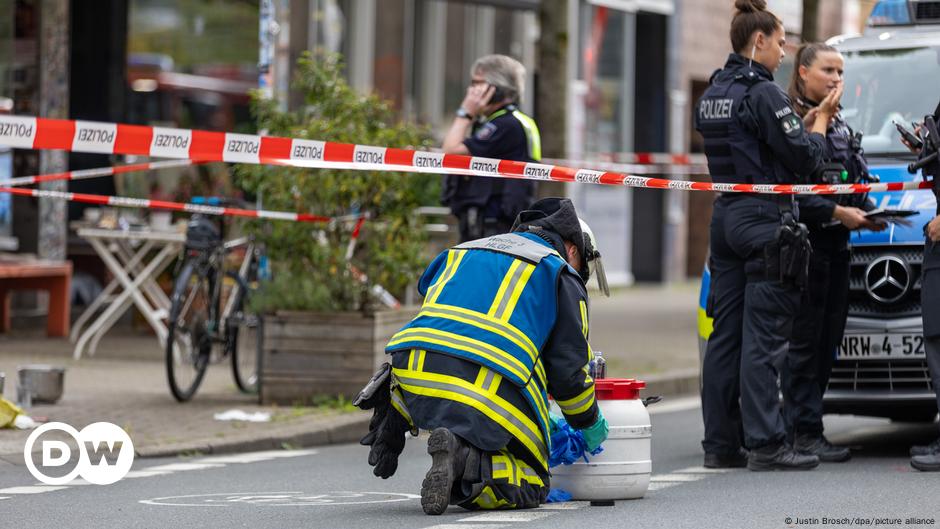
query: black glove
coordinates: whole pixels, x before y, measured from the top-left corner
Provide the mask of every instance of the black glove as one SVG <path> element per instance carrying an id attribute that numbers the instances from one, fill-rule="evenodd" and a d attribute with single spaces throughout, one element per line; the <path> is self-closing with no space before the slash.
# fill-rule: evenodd
<path id="1" fill-rule="evenodd" d="M 385 362 L 354 401 L 354 405 L 364 410 L 373 409 L 374 413 L 369 426 L 369 433 L 360 440 L 360 444 L 371 447 L 368 459 L 369 464 L 374 467 L 374 474 L 385 479 L 393 475 L 397 469 L 398 458 L 404 447 L 405 441 L 405 433 L 411 429 L 407 420 L 395 409 L 391 406 L 390 377 L 391 365 Z"/>

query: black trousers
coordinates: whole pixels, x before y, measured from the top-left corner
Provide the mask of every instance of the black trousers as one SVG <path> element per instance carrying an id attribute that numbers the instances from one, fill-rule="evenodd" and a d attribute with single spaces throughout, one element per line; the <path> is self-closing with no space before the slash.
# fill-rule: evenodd
<path id="1" fill-rule="evenodd" d="M 727 454 L 736 452 L 742 445 L 753 449 L 785 441 L 785 429 L 778 398 L 777 381 L 778 368 L 784 356 L 799 298 L 798 290 L 764 276 L 763 248 L 775 239 L 781 216 L 779 208 L 775 203 L 753 197 L 721 196 L 715 202 L 710 229 L 710 264 L 711 280 L 708 311 L 714 318 L 714 330 L 709 340 L 702 367 L 702 404 L 705 433 L 702 445 L 706 453 Z"/>
<path id="2" fill-rule="evenodd" d="M 926 358 L 934 390 L 937 396 L 938 408 L 940 408 L 940 243 L 926 239 L 925 244 L 921 284 L 921 296 Z"/>
<path id="3" fill-rule="evenodd" d="M 842 226 L 811 231 L 810 236 L 813 252 L 810 264 L 808 285 L 800 300 L 800 308 L 795 319 L 788 353 L 781 374 L 781 383 L 784 399 L 784 411 L 789 435 L 806 434 L 819 437 L 823 432 L 823 395 L 828 384 L 837 348 L 843 337 L 848 309 L 850 253 L 847 247 L 849 233 Z"/>

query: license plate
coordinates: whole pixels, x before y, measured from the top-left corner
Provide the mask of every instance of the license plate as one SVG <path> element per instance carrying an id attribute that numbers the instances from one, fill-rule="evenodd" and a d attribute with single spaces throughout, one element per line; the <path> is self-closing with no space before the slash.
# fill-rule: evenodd
<path id="1" fill-rule="evenodd" d="M 925 357 L 925 353 L 922 335 L 916 334 L 846 334 L 837 352 L 837 359 L 852 360 L 867 360 L 900 359 L 921 358 Z"/>

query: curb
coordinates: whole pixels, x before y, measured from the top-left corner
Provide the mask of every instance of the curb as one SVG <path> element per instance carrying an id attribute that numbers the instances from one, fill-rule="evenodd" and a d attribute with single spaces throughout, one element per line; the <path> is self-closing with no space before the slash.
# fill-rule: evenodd
<path id="1" fill-rule="evenodd" d="M 696 396 L 700 395 L 699 378 L 699 370 L 695 368 L 676 370 L 660 374 L 654 374 L 646 376 L 637 376 L 637 380 L 642 380 L 646 382 L 646 389 L 643 390 L 642 397 L 657 395 L 669 398 Z"/>
<path id="2" fill-rule="evenodd" d="M 137 457 L 144 458 L 172 457 L 197 453 L 205 455 L 213 455 L 285 449 L 285 444 L 292 448 L 304 448 L 353 442 L 357 441 L 367 433 L 372 414 L 356 413 L 336 417 L 328 424 L 318 428 L 313 428 L 308 424 L 295 425 L 263 437 L 256 436 L 239 439 L 224 439 L 209 441 L 200 440 L 192 442 L 140 448 L 136 450 Z"/>

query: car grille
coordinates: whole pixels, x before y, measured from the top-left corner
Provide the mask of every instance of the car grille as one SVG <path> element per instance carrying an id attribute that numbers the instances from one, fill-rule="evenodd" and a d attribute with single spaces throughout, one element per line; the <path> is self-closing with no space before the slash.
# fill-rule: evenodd
<path id="1" fill-rule="evenodd" d="M 925 360 L 915 361 L 875 361 L 837 360 L 834 365 L 827 390 L 858 391 L 918 391 L 934 392 L 927 365 Z"/>
<path id="2" fill-rule="evenodd" d="M 894 245 L 892 246 L 861 246 L 853 248 L 850 271 L 848 308 L 850 316 L 873 318 L 897 318 L 919 316 L 921 312 L 920 295 L 923 248 L 921 244 L 908 246 Z M 889 255 L 899 257 L 909 265 L 911 286 L 901 298 L 891 303 L 886 303 L 876 300 L 867 292 L 865 272 L 870 263 L 881 257 Z"/>
<path id="3" fill-rule="evenodd" d="M 915 20 L 918 22 L 933 22 L 940 21 L 940 2 L 934 1 L 921 1 L 916 4 Z"/>

